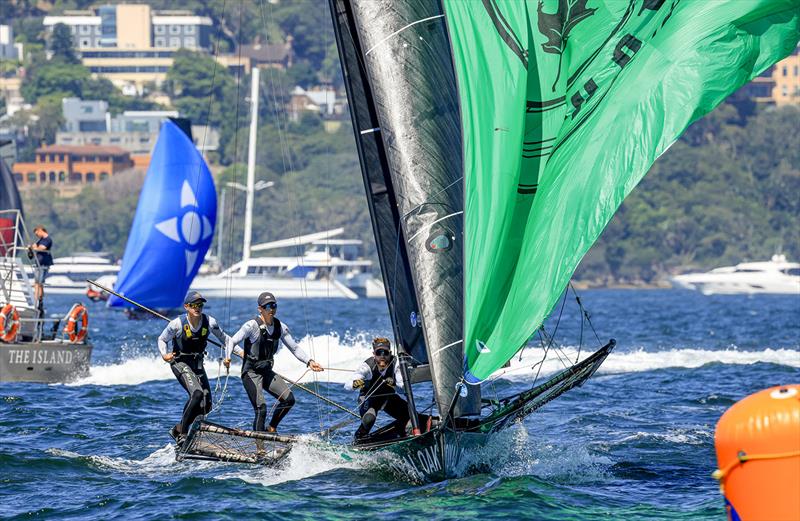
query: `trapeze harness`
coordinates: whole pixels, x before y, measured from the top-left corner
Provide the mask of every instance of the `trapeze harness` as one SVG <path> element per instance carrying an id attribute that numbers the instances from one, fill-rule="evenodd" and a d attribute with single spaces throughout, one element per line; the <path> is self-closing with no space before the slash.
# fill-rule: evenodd
<path id="1" fill-rule="evenodd" d="M 388 395 L 396 394 L 395 389 L 387 384 L 385 380 L 386 377 L 382 376 L 374 357 L 372 357 L 364 361 L 371 370 L 371 377 L 360 390 L 359 397 L 361 398 L 366 396 L 373 397 L 384 397 Z M 383 372 L 393 378 L 394 377 L 396 366 L 396 358 L 392 357 L 391 361 Z"/>
<path id="2" fill-rule="evenodd" d="M 270 335 L 267 330 L 267 327 L 261 316 L 257 316 L 255 320 L 259 327 L 259 339 L 255 342 L 251 342 L 250 338 L 245 339 L 244 346 L 244 362 L 242 366 L 242 375 L 249 370 L 255 370 L 255 363 L 266 361 L 270 370 L 274 362 L 274 356 L 278 349 L 282 331 L 281 323 L 277 318 L 273 317 L 273 331 Z"/>
<path id="3" fill-rule="evenodd" d="M 174 361 L 171 365 L 173 373 L 189 395 L 182 416 L 179 432 L 185 435 L 197 416 L 210 413 L 212 407 L 210 386 L 203 365 L 203 360 L 210 330 L 208 317 L 203 313 L 199 332 L 193 332 L 186 316 L 181 316 L 181 332 L 173 340 Z"/>

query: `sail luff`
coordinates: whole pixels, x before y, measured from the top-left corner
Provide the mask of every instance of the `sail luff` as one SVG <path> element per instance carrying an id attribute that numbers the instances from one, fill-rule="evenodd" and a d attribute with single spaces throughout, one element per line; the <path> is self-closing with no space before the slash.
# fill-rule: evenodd
<path id="1" fill-rule="evenodd" d="M 419 308 L 413 285 L 405 242 L 399 222 L 400 216 L 383 144 L 379 134 L 380 130 L 373 99 L 363 66 L 362 54 L 348 0 L 329 0 L 345 83 L 350 103 L 350 110 L 377 250 L 391 319 L 396 340 L 401 348 L 413 358 L 416 364 L 423 364 L 428 362 L 422 330 L 409 319 Z"/>

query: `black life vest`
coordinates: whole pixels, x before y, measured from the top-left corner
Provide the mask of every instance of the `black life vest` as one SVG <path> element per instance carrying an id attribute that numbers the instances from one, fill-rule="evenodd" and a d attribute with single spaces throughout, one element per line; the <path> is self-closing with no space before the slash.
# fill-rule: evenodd
<path id="1" fill-rule="evenodd" d="M 381 376 L 381 373 L 373 356 L 364 361 L 369 367 L 371 371 L 370 379 L 366 381 L 364 386 L 360 390 L 360 395 L 363 396 L 365 395 L 376 396 L 395 393 L 395 389 L 385 383 L 385 378 L 394 378 L 396 366 L 396 358 L 393 356 L 384 373 L 386 376 Z"/>
<path id="2" fill-rule="evenodd" d="M 202 320 L 200 329 L 196 332 L 192 331 L 186 315 L 181 315 L 181 330 L 180 334 L 176 336 L 173 342 L 173 352 L 180 355 L 193 355 L 195 356 L 204 354 L 207 344 L 210 328 L 208 317 L 204 314 L 201 315 Z"/>
<path id="3" fill-rule="evenodd" d="M 278 349 L 282 331 L 281 323 L 277 318 L 273 317 L 273 331 L 270 335 L 267 330 L 267 326 L 264 322 L 261 316 L 257 316 L 255 320 L 259 327 L 260 334 L 259 339 L 255 342 L 250 342 L 249 336 L 244 342 L 244 348 L 245 358 L 253 362 L 265 360 L 273 361 L 274 356 Z"/>

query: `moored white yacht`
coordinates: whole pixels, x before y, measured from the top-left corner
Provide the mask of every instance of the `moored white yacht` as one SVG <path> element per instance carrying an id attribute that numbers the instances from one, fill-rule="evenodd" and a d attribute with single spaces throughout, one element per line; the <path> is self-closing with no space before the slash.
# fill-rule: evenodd
<path id="1" fill-rule="evenodd" d="M 270 256 L 256 257 L 248 256 L 216 275 L 197 276 L 190 287 L 209 297 L 243 297 L 256 298 L 261 291 L 270 291 L 280 298 L 347 298 L 354 299 L 360 296 L 383 296 L 383 287 L 370 273 L 372 261 L 356 257 L 361 241 L 355 240 L 331 239 L 343 233 L 342 228 L 252 246 L 251 252 L 265 251 L 291 247 L 308 246 L 302 256 Z"/>
<path id="2" fill-rule="evenodd" d="M 51 267 L 45 284 L 46 292 L 50 294 L 65 294 L 84 295 L 88 287 L 87 279 L 94 280 L 110 287 L 116 279 L 120 266 L 111 262 L 104 253 L 79 253 L 72 256 L 55 258 Z"/>
<path id="3" fill-rule="evenodd" d="M 716 268 L 708 272 L 683 274 L 672 278 L 672 283 L 677 287 L 699 291 L 706 295 L 717 294 L 748 294 L 763 293 L 786 294 L 800 294 L 800 263 L 788 262 L 785 255 L 773 255 L 770 261 L 740 263 L 734 266 Z"/>

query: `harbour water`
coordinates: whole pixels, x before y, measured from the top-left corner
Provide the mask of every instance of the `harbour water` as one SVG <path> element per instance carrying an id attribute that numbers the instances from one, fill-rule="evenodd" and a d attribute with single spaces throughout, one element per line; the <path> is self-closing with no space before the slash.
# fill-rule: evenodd
<path id="1" fill-rule="evenodd" d="M 715 468 L 713 427 L 725 409 L 748 394 L 773 385 L 800 381 L 800 296 L 711 296 L 672 290 L 592 290 L 581 294 L 601 341 L 616 337 L 618 346 L 592 380 L 548 405 L 493 442 L 483 456 L 492 471 L 434 484 L 416 484 L 390 471 L 383 454 L 360 455 L 322 443 L 318 437 L 310 434 L 278 469 L 218 463 L 176 462 L 168 430 L 180 416 L 186 395 L 157 354 L 156 339 L 164 324 L 157 320 L 131 321 L 99 304 L 90 304 L 93 366 L 89 377 L 69 385 L 0 383 L 0 518 L 105 519 L 116 517 L 127 519 L 344 519 L 725 519 L 721 496 L 710 474 Z M 369 339 L 391 331 L 384 300 L 281 300 L 277 314 L 318 362 L 335 369 L 353 368 L 369 355 Z M 224 424 L 250 427 L 252 411 L 234 367 L 227 382 L 213 352 L 205 363 L 218 399 L 224 397 L 210 419 Z M 355 395 L 342 389 L 347 372 L 327 370 L 315 379 L 284 348 L 275 367 L 288 378 L 302 378 L 327 397 L 354 408 Z M 485 389 L 487 397 L 507 395 L 530 387 L 544 350 L 533 343 Z M 321 431 L 344 417 L 296 388 L 297 405 L 281 425 L 281 433 Z M 567 304 L 556 337 L 563 349 L 560 355 L 573 361 L 588 354 L 586 345 L 579 351 L 580 324 L 576 307 Z M 206 308 L 230 333 L 256 311 L 253 301 L 218 299 Z M 67 310 L 73 299 L 48 296 L 48 310 Z M 549 356 L 539 378 L 564 366 L 557 356 Z M 355 427 L 350 425 L 338 432 L 333 441 L 345 443 Z M 590 329 L 583 330 L 588 346 L 598 345 Z"/>

